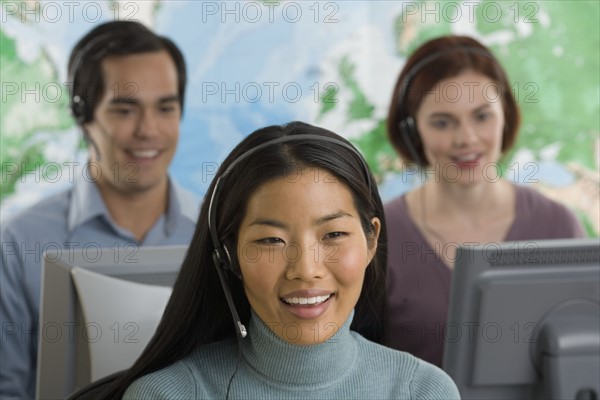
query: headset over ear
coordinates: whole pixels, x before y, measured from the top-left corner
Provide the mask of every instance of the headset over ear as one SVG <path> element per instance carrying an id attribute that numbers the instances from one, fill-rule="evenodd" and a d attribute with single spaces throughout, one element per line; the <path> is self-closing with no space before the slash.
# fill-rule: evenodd
<path id="1" fill-rule="evenodd" d="M 412 159 L 417 165 L 421 166 L 425 165 L 420 154 L 422 147 L 420 135 L 417 129 L 416 122 L 413 116 L 407 115 L 408 114 L 405 109 L 405 101 L 409 86 L 413 77 L 418 71 L 412 72 L 412 69 L 401 84 L 401 89 L 400 96 L 398 99 L 398 114 L 399 118 L 398 127 L 402 140 Z"/>
<path id="2" fill-rule="evenodd" d="M 79 126 L 83 125 L 86 121 L 86 111 L 85 102 L 81 99 L 79 95 L 74 95 L 71 100 L 70 105 L 71 114 Z"/>
<path id="3" fill-rule="evenodd" d="M 68 81 L 71 85 L 71 89 L 70 94 L 71 98 L 70 105 L 70 110 L 73 117 L 80 126 L 94 118 L 91 114 L 92 110 L 89 109 L 81 95 L 76 93 L 82 93 L 82 89 L 78 88 L 76 81 L 81 72 L 80 71 L 85 59 L 90 57 L 95 61 L 100 59 L 108 52 L 119 45 L 120 42 L 111 31 L 98 36 L 77 51 L 73 62 Z"/>
<path id="4" fill-rule="evenodd" d="M 410 154 L 415 163 L 421 166 L 424 165 L 419 154 L 422 147 L 420 136 L 417 129 L 415 119 L 411 116 L 409 116 L 404 119 L 400 119 L 398 126 L 402 139 Z"/>
<path id="5" fill-rule="evenodd" d="M 366 181 L 370 192 L 376 183 L 372 182 L 370 171 L 366 162 L 358 150 L 351 145 L 338 139 L 314 134 L 299 134 L 297 135 L 284 136 L 263 143 L 247 151 L 234 160 L 229 166 L 216 180 L 210 199 L 208 211 L 208 226 L 213 248 L 212 258 L 225 294 L 226 299 L 230 308 L 238 336 L 243 339 L 247 334 L 246 328 L 241 322 L 233 302 L 226 275 L 226 271 L 231 271 L 237 278 L 242 279 L 241 271 L 235 257 L 235 253 L 231 253 L 229 249 L 224 245 L 219 237 L 217 226 L 217 206 L 221 192 L 221 184 L 229 175 L 234 168 L 242 161 L 253 155 L 264 148 L 279 143 L 298 141 L 307 141 L 316 140 L 329 142 L 344 147 L 354 153 L 360 161 L 362 165 Z"/>
<path id="6" fill-rule="evenodd" d="M 86 58 L 90 57 L 96 62 L 112 49 L 119 45 L 120 41 L 114 38 L 114 33 L 108 32 L 96 37 L 76 52 L 72 66 L 70 70 L 68 81 L 71 85 L 70 95 L 71 99 L 69 106 L 71 114 L 77 124 L 82 130 L 84 141 L 89 145 L 91 144 L 95 151 L 98 160 L 102 157 L 98 147 L 88 132 L 83 125 L 93 119 L 93 111 L 86 104 L 84 100 L 79 93 L 83 93 L 83 89 L 77 87 L 76 80 L 80 73 L 81 68 Z"/>
<path id="7" fill-rule="evenodd" d="M 417 62 L 406 74 L 402 82 L 399 83 L 400 92 L 398 98 L 397 114 L 399 118 L 398 127 L 401 137 L 414 162 L 421 166 L 426 164 L 420 155 L 422 152 L 422 144 L 414 116 L 409 115 L 405 106 L 410 87 L 414 78 L 424 67 L 437 59 L 454 52 L 462 52 L 479 54 L 491 59 L 497 69 L 499 67 L 498 63 L 486 49 L 468 46 L 459 46 L 435 52 Z"/>
<path id="8" fill-rule="evenodd" d="M 334 138 L 312 134 L 299 134 L 282 137 L 265 142 L 249 150 L 241 155 L 231 163 L 227 169 L 217 179 L 210 198 L 208 217 L 208 224 L 210 235 L 214 250 L 215 264 L 219 267 L 232 272 L 239 278 L 241 278 L 241 274 L 228 248 L 223 244 L 218 235 L 216 223 L 216 211 L 220 193 L 221 182 L 226 179 L 233 169 L 242 161 L 264 148 L 279 143 L 298 141 L 308 141 L 313 140 L 326 141 L 346 148 L 356 155 L 362 165 L 366 180 L 370 191 L 375 184 L 371 180 L 370 171 L 366 162 L 358 150 L 351 145 Z"/>
<path id="9" fill-rule="evenodd" d="M 74 94 L 77 92 L 76 79 L 80 73 L 80 69 L 85 59 L 92 48 L 98 44 L 103 39 L 108 35 L 102 35 L 89 43 L 78 51 L 69 76 L 68 81 L 71 85 L 71 90 L 70 92 L 71 100 L 69 105 L 72 117 L 75 119 L 76 123 L 80 126 L 89 121 L 85 101 L 79 94 Z"/>
<path id="10" fill-rule="evenodd" d="M 403 80 L 399 85 L 400 91 L 398 98 L 397 114 L 399 118 L 398 127 L 402 140 L 414 162 L 421 166 L 425 165 L 420 154 L 422 147 L 419 133 L 417 129 L 416 122 L 413 116 L 409 115 L 405 105 L 411 84 L 415 76 L 428 64 L 434 60 L 454 50 L 454 49 L 434 53 L 418 62 L 408 71 Z"/>

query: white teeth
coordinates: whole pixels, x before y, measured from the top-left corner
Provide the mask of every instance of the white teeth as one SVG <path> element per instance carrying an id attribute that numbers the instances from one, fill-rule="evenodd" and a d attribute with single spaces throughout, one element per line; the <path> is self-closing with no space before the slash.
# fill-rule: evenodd
<path id="1" fill-rule="evenodd" d="M 138 151 L 132 151 L 130 152 L 134 157 L 139 158 L 152 158 L 158 155 L 159 151 L 157 150 L 140 150 Z"/>
<path id="2" fill-rule="evenodd" d="M 478 157 L 477 154 L 470 154 L 465 156 L 459 157 L 458 158 L 459 161 L 472 161 L 474 160 Z"/>
<path id="3" fill-rule="evenodd" d="M 303 297 L 283 298 L 283 301 L 289 304 L 299 304 L 303 305 L 308 304 L 316 304 L 321 303 L 327 300 L 331 297 L 331 293 L 330 295 L 305 298 Z"/>

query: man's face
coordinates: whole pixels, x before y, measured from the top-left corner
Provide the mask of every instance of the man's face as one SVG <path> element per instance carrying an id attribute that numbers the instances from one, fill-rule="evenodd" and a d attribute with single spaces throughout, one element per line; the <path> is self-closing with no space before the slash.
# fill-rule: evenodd
<path id="1" fill-rule="evenodd" d="M 179 101 L 177 69 L 166 50 L 132 55 L 106 58 L 101 64 L 104 80 L 104 88 L 103 95 L 94 112 L 93 120 L 84 126 L 101 154 L 99 160 L 94 149 L 90 147 L 90 158 L 92 162 L 89 173 L 102 189 L 115 191 L 125 194 L 142 192 L 167 184 L 167 169 L 174 155 L 178 139 L 181 110 Z"/>

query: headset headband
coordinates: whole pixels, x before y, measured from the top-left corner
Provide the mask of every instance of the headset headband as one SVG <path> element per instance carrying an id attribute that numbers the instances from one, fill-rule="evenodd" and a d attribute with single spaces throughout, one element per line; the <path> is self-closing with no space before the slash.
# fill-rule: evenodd
<path id="1" fill-rule="evenodd" d="M 306 140 L 318 140 L 333 143 L 343 147 L 354 153 L 361 162 L 367 183 L 369 187 L 369 192 L 372 188 L 370 171 L 366 162 L 363 157 L 354 146 L 335 138 L 313 134 L 298 134 L 285 136 L 265 142 L 247 151 L 234 160 L 225 171 L 222 175 L 218 177 L 211 195 L 210 200 L 208 214 L 208 226 L 214 248 L 217 254 L 218 259 L 222 262 L 224 261 L 223 255 L 220 250 L 222 247 L 218 236 L 216 224 L 216 205 L 218 201 L 220 193 L 220 182 L 227 177 L 239 163 L 266 147 L 280 143 L 292 142 Z M 231 262 L 231 259 L 225 248 L 225 256 L 229 259 L 226 261 Z"/>
<path id="2" fill-rule="evenodd" d="M 497 67 L 498 62 L 487 49 L 470 46 L 460 46 L 438 51 L 431 54 L 418 61 L 407 73 L 400 85 L 400 95 L 398 98 L 398 114 L 402 117 L 402 109 L 408 92 L 408 88 L 416 75 L 427 65 L 435 60 L 452 53 L 457 52 L 461 52 L 482 55 L 493 61 L 495 66 Z M 401 119 L 407 118 L 404 115 Z"/>
<path id="3" fill-rule="evenodd" d="M 491 60 L 495 68 L 501 72 L 498 62 L 488 49 L 465 45 L 458 46 L 434 52 L 415 63 L 406 74 L 403 80 L 400 84 L 400 92 L 397 101 L 397 110 L 398 128 L 402 139 L 413 161 L 420 165 L 425 165 L 424 160 L 422 160 L 419 151 L 421 143 L 415 120 L 412 116 L 406 114 L 402 111 L 407 111 L 404 106 L 408 93 L 408 89 L 416 75 L 422 71 L 425 66 L 438 59 L 444 56 L 455 52 L 459 52 L 482 55 Z"/>
<path id="4" fill-rule="evenodd" d="M 366 180 L 369 187 L 370 192 L 373 187 L 370 171 L 366 162 L 362 156 L 355 147 L 350 144 L 334 138 L 313 134 L 300 134 L 296 135 L 290 135 L 270 140 L 259 145 L 247 151 L 235 159 L 229 166 L 222 175 L 217 178 L 210 199 L 208 214 L 208 226 L 213 246 L 213 251 L 212 258 L 216 268 L 219 279 L 223 289 L 227 304 L 230 309 L 238 338 L 242 339 L 247 335 L 247 331 L 244 325 L 242 324 L 233 301 L 224 270 L 228 269 L 241 278 L 241 276 L 234 268 L 232 264 L 232 259 L 227 248 L 221 245 L 217 231 L 216 220 L 216 208 L 220 193 L 220 185 L 223 179 L 225 179 L 238 164 L 263 149 L 274 144 L 307 140 L 318 140 L 333 143 L 343 147 L 353 152 L 360 161 L 364 171 Z"/>
<path id="5" fill-rule="evenodd" d="M 70 106 L 72 115 L 80 125 L 86 122 L 88 111 L 87 106 L 83 97 L 75 93 L 82 91 L 77 89 L 75 81 L 86 58 L 90 55 L 91 51 L 104 41 L 114 36 L 113 32 L 106 32 L 93 39 L 79 50 L 73 62 L 68 79 L 68 82 L 71 86 L 70 94 L 71 98 Z M 102 58 L 111 50 L 121 43 L 121 41 L 115 38 L 107 43 L 93 55 L 93 59 L 96 61 Z"/>

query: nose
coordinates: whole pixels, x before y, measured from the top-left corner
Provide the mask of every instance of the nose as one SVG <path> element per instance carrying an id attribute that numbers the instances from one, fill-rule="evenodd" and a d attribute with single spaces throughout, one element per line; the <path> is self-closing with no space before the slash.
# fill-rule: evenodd
<path id="1" fill-rule="evenodd" d="M 140 115 L 136 130 L 136 136 L 140 138 L 149 138 L 154 136 L 158 134 L 159 130 L 159 118 L 155 114 L 157 113 L 151 109 L 143 109 L 140 114 Z"/>
<path id="2" fill-rule="evenodd" d="M 326 268 L 324 264 L 320 253 L 323 251 L 322 246 L 318 243 L 311 244 L 306 246 L 300 246 L 295 243 L 289 243 L 284 249 L 284 256 L 287 262 L 287 267 L 285 273 L 286 278 L 290 280 L 298 280 L 309 281 L 315 279 L 320 279 L 324 277 L 326 272 Z"/>
<path id="3" fill-rule="evenodd" d="M 458 147 L 463 147 L 476 141 L 477 139 L 477 133 L 476 128 L 471 123 L 466 122 L 463 123 L 455 130 L 453 140 L 453 144 Z"/>

